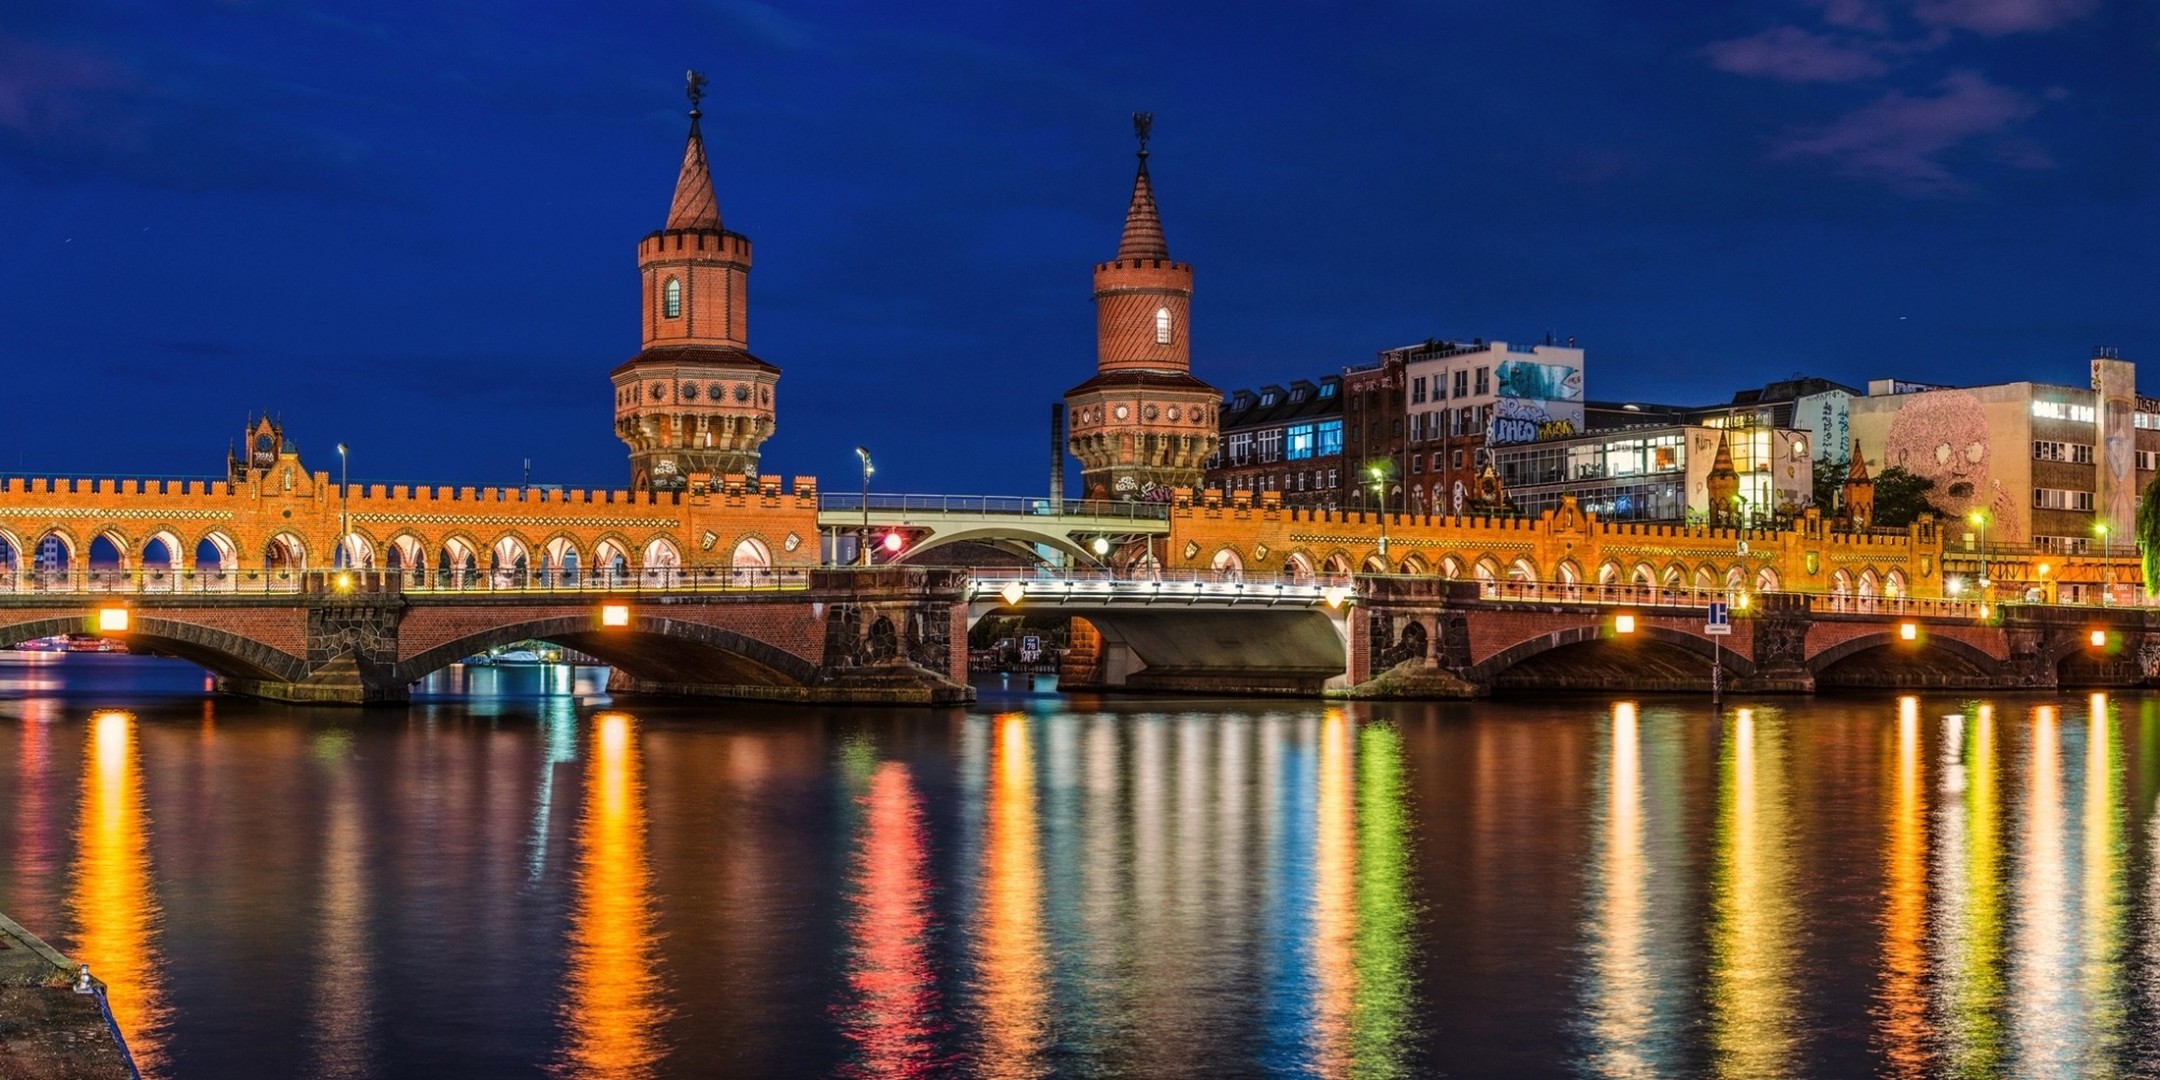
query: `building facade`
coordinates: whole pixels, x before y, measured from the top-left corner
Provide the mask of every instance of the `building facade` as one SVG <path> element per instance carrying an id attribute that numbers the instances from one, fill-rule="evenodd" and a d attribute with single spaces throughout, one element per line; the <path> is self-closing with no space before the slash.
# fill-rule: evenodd
<path id="1" fill-rule="evenodd" d="M 1345 505 L 1355 509 L 1387 509 L 1402 513 L 1408 496 L 1404 481 L 1407 470 L 1405 434 L 1405 360 L 1400 356 L 1383 352 L 1376 363 L 1344 370 L 1342 385 L 1344 432 Z"/>
<path id="2" fill-rule="evenodd" d="M 1934 482 L 1926 498 L 1960 523 L 1949 527 L 1951 547 L 1991 546 L 2064 554 L 2134 551 L 2132 528 L 2137 495 L 2160 464 L 2160 401 L 2135 395 L 2135 365 L 2102 348 L 2092 359 L 2090 387 L 2023 382 L 1959 388 L 1876 379 L 1851 405 L 1853 434 L 1878 482 L 1885 467 L 1898 467 Z"/>
<path id="3" fill-rule="evenodd" d="M 1585 435 L 1493 448 L 1492 455 L 1515 512 L 1533 517 L 1558 506 L 1571 495 L 1582 509 L 1606 521 L 1703 522 L 1711 519 L 1713 496 L 1711 481 L 1723 445 L 1735 472 L 1738 520 L 1752 527 L 1803 508 L 1812 493 L 1813 472 L 1807 433 L 1789 429 L 1762 427 L 1730 429 L 1697 424 L 1674 424 L 1594 432 Z"/>
<path id="4" fill-rule="evenodd" d="M 613 371 L 615 431 L 630 449 L 631 490 L 678 491 L 710 485 L 729 476 L 757 478 L 762 444 L 774 432 L 776 385 L 780 369 L 747 352 L 747 279 L 753 255 L 748 238 L 723 228 L 699 123 L 703 78 L 691 74 L 689 134 L 666 225 L 639 242 L 638 258 L 642 282 L 642 351 Z"/>
<path id="5" fill-rule="evenodd" d="M 1149 174 L 1147 142 L 1152 118 L 1137 113 L 1138 168 L 1117 256 L 1094 268 L 1094 301 L 1097 313 L 1098 373 L 1064 394 L 1069 431 L 1067 448 L 1082 464 L 1081 488 L 1087 499 L 1168 501 L 1175 488 L 1198 488 L 1206 461 L 1217 452 L 1220 392 L 1191 374 L 1189 327 L 1193 267 L 1170 258 Z"/>
<path id="6" fill-rule="evenodd" d="M 1383 352 L 1383 359 L 1401 359 L 1405 384 L 1405 431 L 1402 461 L 1408 508 L 1411 513 L 1460 514 L 1475 500 L 1477 479 L 1487 447 L 1517 445 L 1574 434 L 1583 429 L 1583 351 L 1570 345 L 1511 346 L 1508 342 L 1476 339 L 1466 342 L 1435 339 Z"/>
<path id="7" fill-rule="evenodd" d="M 1356 485 L 1356 476 L 1345 469 L 1342 375 L 1325 375 L 1316 383 L 1295 379 L 1288 388 L 1272 385 L 1235 391 L 1221 403 L 1221 445 L 1207 465 L 1204 487 L 1223 491 L 1278 492 L 1283 506 L 1335 509 L 1342 506 L 1348 490 Z"/>

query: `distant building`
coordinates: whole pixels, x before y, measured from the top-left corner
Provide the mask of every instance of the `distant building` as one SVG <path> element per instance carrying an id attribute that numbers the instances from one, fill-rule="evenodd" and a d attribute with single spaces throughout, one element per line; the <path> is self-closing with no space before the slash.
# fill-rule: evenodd
<path id="1" fill-rule="evenodd" d="M 2134 366 L 2106 348 L 2095 350 L 2089 386 L 2020 382 L 1961 388 L 1887 380 L 1871 380 L 1867 394 L 1851 400 L 1851 431 L 1877 483 L 1887 467 L 1898 467 L 1935 482 L 1928 500 L 1959 520 L 1950 524 L 1950 543 L 1980 544 L 2068 554 L 2102 551 L 2102 525 L 2118 554 L 2134 550 L 2132 527 L 2137 496 L 2160 463 L 2160 401 L 2136 396 Z"/>
<path id="2" fill-rule="evenodd" d="M 1378 509 L 1382 491 L 1386 508 L 1402 513 L 1405 506 L 1405 378 L 1403 357 L 1384 352 L 1376 363 L 1344 370 L 1342 384 L 1345 441 L 1344 450 L 1345 506 L 1354 509 Z"/>
<path id="3" fill-rule="evenodd" d="M 1293 381 L 1287 389 L 1276 385 L 1234 391 L 1221 405 L 1221 441 L 1218 453 L 1208 460 L 1203 486 L 1224 491 L 1279 492 L 1283 505 L 1333 509 L 1343 505 L 1346 484 L 1355 484 L 1355 477 L 1345 478 L 1342 376 L 1326 374 L 1317 384 L 1303 379 Z"/>
<path id="4" fill-rule="evenodd" d="M 1712 508 L 1710 476 L 1723 441 L 1737 475 L 1738 512 L 1742 522 L 1768 521 L 1782 508 L 1798 509 L 1812 493 L 1813 473 L 1807 433 L 1789 429 L 1762 427 L 1731 429 L 1700 424 L 1666 424 L 1630 428 L 1493 448 L 1492 455 L 1515 512 L 1532 517 L 1559 506 L 1563 496 L 1575 495 L 1581 508 L 1610 521 L 1679 522 L 1710 519 Z"/>
<path id="5" fill-rule="evenodd" d="M 1434 341 L 1385 351 L 1382 357 L 1399 357 L 1404 365 L 1407 422 L 1404 460 L 1410 512 L 1444 514 L 1463 513 L 1474 497 L 1482 450 L 1572 435 L 1583 430 L 1584 353 L 1572 344 L 1511 345 L 1503 341 Z"/>

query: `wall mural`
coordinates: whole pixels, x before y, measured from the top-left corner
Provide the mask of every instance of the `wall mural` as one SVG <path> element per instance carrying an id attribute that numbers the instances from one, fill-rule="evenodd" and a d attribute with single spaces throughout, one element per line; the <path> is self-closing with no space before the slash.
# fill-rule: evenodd
<path id="1" fill-rule="evenodd" d="M 1980 508 L 1989 514 L 1989 543 L 2022 542 L 2021 506 L 1999 479 L 1990 476 L 1994 456 L 1988 424 L 1980 399 L 1965 391 L 1945 390 L 1913 394 L 1897 411 L 1890 425 L 1883 462 L 1934 481 L 1929 501 L 1960 518 Z"/>

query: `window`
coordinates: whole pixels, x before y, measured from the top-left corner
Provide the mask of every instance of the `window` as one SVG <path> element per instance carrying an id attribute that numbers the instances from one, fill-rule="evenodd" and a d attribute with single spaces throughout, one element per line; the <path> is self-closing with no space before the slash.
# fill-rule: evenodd
<path id="1" fill-rule="evenodd" d="M 1226 439 L 1229 459 L 1235 465 L 1245 465 L 1251 456 L 1253 444 L 1253 434 L 1248 432 L 1230 434 Z"/>
<path id="2" fill-rule="evenodd" d="M 1288 460 L 1306 460 L 1314 456 L 1316 442 L 1314 425 L 1308 424 L 1291 425 L 1287 430 L 1285 456 Z"/>
<path id="3" fill-rule="evenodd" d="M 2061 554 L 2085 554 L 2088 550 L 2086 537 L 2036 535 L 2033 539 L 2034 551 Z"/>
<path id="4" fill-rule="evenodd" d="M 2147 451 L 2141 450 L 2136 452 L 2136 468 L 2141 471 L 2152 471 L 2160 468 L 2160 451 Z"/>
<path id="5" fill-rule="evenodd" d="M 679 279 L 669 278 L 664 285 L 663 294 L 663 316 L 671 319 L 681 317 L 682 299 L 682 285 Z"/>
<path id="6" fill-rule="evenodd" d="M 1454 371 L 1453 390 L 1453 396 L 1458 397 L 1468 396 L 1468 378 L 1469 372 L 1465 370 Z"/>
<path id="7" fill-rule="evenodd" d="M 1319 396 L 1322 398 L 1327 398 L 1335 396 L 1337 387 L 1333 382 L 1322 383 Z"/>
<path id="8" fill-rule="evenodd" d="M 1446 382 L 1448 374 L 1444 371 L 1433 376 L 1431 381 L 1433 400 L 1447 400 L 1448 394 Z"/>
<path id="9" fill-rule="evenodd" d="M 2089 464 L 2094 461 L 2093 448 L 2090 444 L 2078 444 L 2050 441 L 2035 441 L 2034 446 L 2034 456 L 2035 460 Z"/>
<path id="10" fill-rule="evenodd" d="M 1329 469 L 1327 472 L 1327 485 L 1330 489 L 1339 487 L 1339 473 L 1337 469 Z"/>
<path id="11" fill-rule="evenodd" d="M 1171 315 L 1165 306 L 1155 312 L 1155 339 L 1157 345 L 1168 345 L 1172 343 L 1172 324 Z"/>
<path id="12" fill-rule="evenodd" d="M 2033 493 L 2034 497 L 2033 507 L 2040 509 L 2089 511 L 2094 507 L 2094 496 L 2093 492 L 2058 489 L 2035 488 Z"/>
<path id="13" fill-rule="evenodd" d="M 1423 404 L 1426 400 L 1427 380 L 1423 376 L 1412 381 L 1411 403 L 1416 404 Z"/>
<path id="14" fill-rule="evenodd" d="M 1317 440 L 1316 453 L 1320 456 L 1334 456 L 1342 453 L 1343 441 L 1343 422 L 1339 420 L 1322 421 L 1317 428 Z"/>
<path id="15" fill-rule="evenodd" d="M 1258 432 L 1256 440 L 1258 452 L 1258 460 L 1263 463 L 1270 463 L 1280 460 L 1282 456 L 1283 430 L 1278 427 Z"/>
<path id="16" fill-rule="evenodd" d="M 1478 367 L 1476 371 L 1476 394 L 1481 396 L 1490 392 L 1489 374 L 1491 370 L 1487 367 Z"/>
<path id="17" fill-rule="evenodd" d="M 1276 401 L 1276 395 L 1271 391 L 1262 393 L 1260 405 L 1263 407 L 1272 407 Z"/>
<path id="18" fill-rule="evenodd" d="M 1420 475 L 1423 471 L 1423 455 L 1409 455 L 1410 459 L 1411 473 Z"/>

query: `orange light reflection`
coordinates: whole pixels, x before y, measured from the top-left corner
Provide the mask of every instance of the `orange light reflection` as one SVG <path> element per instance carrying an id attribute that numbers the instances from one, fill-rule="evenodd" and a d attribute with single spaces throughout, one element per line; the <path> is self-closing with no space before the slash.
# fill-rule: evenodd
<path id="1" fill-rule="evenodd" d="M 557 1074 L 576 1077 L 629 1078 L 651 1075 L 664 1050 L 658 1032 L 668 1013 L 661 999 L 660 956 L 650 870 L 647 862 L 644 793 L 633 718 L 620 712 L 596 715 L 579 832 L 580 853 L 572 918 L 569 982 L 562 1012 L 568 1036 Z"/>
<path id="2" fill-rule="evenodd" d="M 1026 715 L 1012 712 L 996 718 L 993 738 L 982 922 L 976 948 L 982 1045 L 974 1074 L 992 1078 L 1032 1077 L 1044 1073 L 1043 1055 L 1050 1038 L 1048 964 L 1042 939 L 1042 893 L 1037 812 L 1036 773 Z"/>
<path id="3" fill-rule="evenodd" d="M 163 1028 L 170 1011 L 163 1001 L 162 961 L 157 940 L 162 911 L 154 890 L 148 843 L 149 822 L 143 803 L 142 780 L 136 755 L 135 717 L 123 712 L 101 712 L 91 719 L 90 752 L 86 755 L 78 836 L 78 865 L 69 901 L 78 931 L 73 957 L 107 985 L 111 1010 L 144 1076 L 161 1076 Z"/>
<path id="4" fill-rule="evenodd" d="M 851 949 L 847 979 L 855 1003 L 842 1017 L 843 1032 L 859 1049 L 849 1074 L 864 1077 L 915 1077 L 932 1075 L 940 1066 L 935 1057 L 937 992 L 928 951 L 930 921 L 927 847 L 920 803 L 905 765 L 889 761 L 875 766 L 867 792 L 860 800 L 866 813 L 854 877 L 854 912 L 848 922 Z"/>
<path id="5" fill-rule="evenodd" d="M 1907 695 L 1900 698 L 1886 859 L 1884 967 L 1880 1026 L 1889 1074 L 1902 1077 L 1924 1076 L 1931 1058 L 1924 980 L 1928 963 L 1924 939 L 1927 901 L 1925 811 L 1921 782 L 1919 700 Z"/>

